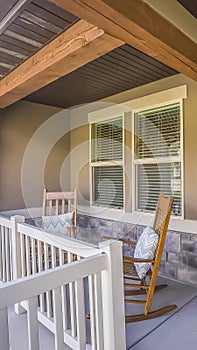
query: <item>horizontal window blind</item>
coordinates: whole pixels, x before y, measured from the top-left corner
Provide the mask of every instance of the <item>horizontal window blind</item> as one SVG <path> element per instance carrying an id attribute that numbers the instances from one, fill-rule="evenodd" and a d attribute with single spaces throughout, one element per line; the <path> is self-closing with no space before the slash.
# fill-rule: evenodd
<path id="1" fill-rule="evenodd" d="M 141 112 L 135 114 L 135 158 L 146 158 L 162 156 L 175 156 L 180 154 L 180 103 L 176 103 L 170 105 Z"/>
<path id="2" fill-rule="evenodd" d="M 100 122 L 92 125 L 92 161 L 103 161 L 122 160 L 123 152 L 122 146 L 123 136 L 122 121 L 122 117 L 110 120 Z"/>
<path id="3" fill-rule="evenodd" d="M 179 102 L 140 112 L 134 114 L 134 144 L 135 150 L 134 154 L 135 176 L 136 209 L 151 211 L 155 210 L 158 202 L 160 192 L 163 191 L 166 196 L 173 195 L 174 199 L 173 209 L 172 211 L 174 215 L 182 215 L 182 176 L 181 171 L 182 167 L 181 148 L 181 106 Z"/>
<path id="4" fill-rule="evenodd" d="M 149 164 L 137 165 L 137 180 L 138 202 L 138 209 L 143 210 L 152 211 L 156 209 L 157 204 L 159 197 L 160 192 L 163 191 L 166 196 L 173 195 L 174 199 L 173 207 L 172 211 L 174 215 L 181 215 L 182 208 L 181 193 L 181 163 L 169 163 Z"/>
<path id="5" fill-rule="evenodd" d="M 100 206 L 114 207 L 123 208 L 123 168 L 120 166 L 99 166 L 97 167 L 93 167 L 94 199 L 94 204 Z"/>
<path id="6" fill-rule="evenodd" d="M 94 205 L 108 207 L 123 208 L 124 203 L 123 184 L 123 170 L 122 166 L 123 162 L 123 119 L 122 116 L 95 123 L 91 125 L 91 155 L 92 177 L 92 201 Z"/>

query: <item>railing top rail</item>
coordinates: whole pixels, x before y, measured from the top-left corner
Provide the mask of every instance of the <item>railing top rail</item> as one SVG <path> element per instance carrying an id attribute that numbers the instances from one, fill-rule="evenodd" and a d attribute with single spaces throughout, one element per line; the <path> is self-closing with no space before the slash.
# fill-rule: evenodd
<path id="1" fill-rule="evenodd" d="M 10 218 L 5 217 L 1 215 L 0 216 L 0 226 L 3 226 L 10 229 L 13 227 L 13 223 L 10 219 Z"/>
<path id="2" fill-rule="evenodd" d="M 55 289 L 63 285 L 83 278 L 92 274 L 97 273 L 107 268 L 107 258 L 106 254 L 101 254 L 100 254 L 68 264 L 56 267 L 52 269 L 44 271 L 6 283 L 4 285 L 0 285 L 0 309 L 4 308 L 24 300 L 29 299 L 33 297 L 43 293 L 49 290 Z"/>
<path id="3" fill-rule="evenodd" d="M 45 230 L 26 224 L 22 223 L 24 224 L 18 224 L 18 232 L 23 234 L 40 241 L 44 242 L 57 248 L 59 248 L 67 251 L 74 254 L 78 255 L 82 257 L 86 257 L 98 254 L 98 248 L 95 246 L 89 243 L 84 243 L 68 237 L 61 237 L 48 232 Z"/>

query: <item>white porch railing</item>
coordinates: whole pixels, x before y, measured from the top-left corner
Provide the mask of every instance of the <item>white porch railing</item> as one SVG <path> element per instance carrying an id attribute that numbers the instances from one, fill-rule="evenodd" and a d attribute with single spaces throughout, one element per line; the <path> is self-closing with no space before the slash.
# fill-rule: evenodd
<path id="1" fill-rule="evenodd" d="M 0 340 L 4 350 L 9 350 L 9 332 L 7 318 L 7 306 L 17 304 L 16 312 L 27 310 L 29 339 L 29 349 L 34 350 L 39 349 L 38 327 L 38 321 L 42 323 L 55 334 L 55 350 L 62 350 L 65 342 L 71 349 L 114 350 L 126 349 L 125 340 L 124 307 L 121 244 L 116 241 L 107 241 L 100 244 L 99 248 L 67 238 L 58 237 L 47 233 L 40 229 L 19 222 L 25 221 L 22 217 L 13 217 L 9 220 L 0 217 L 1 233 L 1 266 L 0 271 L 4 270 L 2 281 L 7 282 L 13 278 L 14 280 L 5 284 L 0 287 L 0 320 L 2 327 L 0 327 Z M 9 278 L 5 279 L 7 266 L 12 262 L 13 267 L 10 269 Z M 8 250 L 6 240 L 11 243 Z M 90 320 L 85 319 L 88 312 Z"/>
<path id="2" fill-rule="evenodd" d="M 4 283 L 12 280 L 13 278 L 13 273 L 12 269 L 13 267 L 12 256 L 12 235 L 13 223 L 10 219 L 0 216 L 0 282 L 4 282 Z"/>

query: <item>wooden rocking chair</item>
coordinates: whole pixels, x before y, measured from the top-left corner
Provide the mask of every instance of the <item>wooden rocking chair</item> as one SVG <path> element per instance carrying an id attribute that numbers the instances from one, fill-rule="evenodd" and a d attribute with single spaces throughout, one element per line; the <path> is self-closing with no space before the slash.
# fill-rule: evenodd
<path id="1" fill-rule="evenodd" d="M 73 233 L 74 237 L 76 237 L 77 229 L 76 223 L 77 215 L 77 189 L 75 188 L 73 192 L 48 192 L 47 189 L 44 189 L 43 196 L 43 203 L 42 216 L 53 215 L 57 215 L 74 212 L 73 213 L 73 220 L 72 225 L 67 227 L 67 232 L 64 233 L 69 237 L 71 236 L 71 232 L 73 229 Z"/>
<path id="2" fill-rule="evenodd" d="M 144 304 L 144 313 L 142 314 L 132 315 L 126 316 L 126 323 L 138 321 L 148 319 L 162 315 L 178 307 L 175 304 L 164 307 L 154 311 L 150 312 L 154 291 L 161 289 L 167 286 L 166 284 L 156 285 L 157 278 L 162 254 L 166 237 L 168 226 L 172 208 L 173 201 L 173 197 L 164 198 L 164 194 L 163 191 L 160 195 L 158 205 L 156 210 L 154 222 L 153 227 L 154 231 L 158 234 L 158 241 L 156 250 L 153 259 L 148 259 L 128 257 L 124 257 L 123 261 L 124 271 L 124 275 L 125 279 L 133 280 L 133 283 L 125 283 L 125 302 L 132 303 L 137 303 Z M 136 263 L 140 265 L 140 263 L 150 263 L 150 267 L 146 273 L 144 277 L 139 277 L 136 267 Z M 127 297 L 133 296 L 144 295 L 146 296 L 145 300 L 139 299 L 130 299 Z M 136 242 L 132 242 L 127 240 L 125 242 L 128 244 L 135 244 L 137 248 Z"/>

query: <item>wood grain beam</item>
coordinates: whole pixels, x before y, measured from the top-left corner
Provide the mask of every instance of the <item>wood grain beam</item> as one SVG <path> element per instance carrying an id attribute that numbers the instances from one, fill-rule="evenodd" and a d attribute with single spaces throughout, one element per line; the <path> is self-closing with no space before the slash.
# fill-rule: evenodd
<path id="1" fill-rule="evenodd" d="M 123 41 L 163 63 L 197 81 L 197 44 L 193 41 L 181 31 L 152 8 L 141 0 L 71 0 L 49 0 L 49 1 L 66 10 L 71 12 L 76 15 L 101 28 L 107 33 Z"/>
<path id="2" fill-rule="evenodd" d="M 0 108 L 3 108 L 19 100 L 35 91 L 52 82 L 73 71 L 89 62 L 123 44 L 123 42 L 104 33 L 104 31 L 93 25 L 88 23 L 84 20 L 80 20 L 35 54 L 14 70 L 7 76 L 0 81 Z"/>

